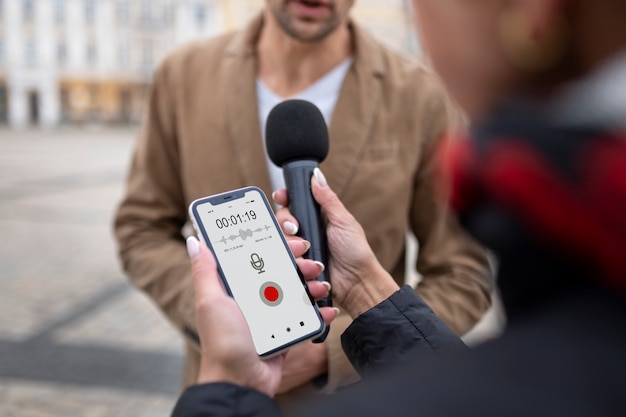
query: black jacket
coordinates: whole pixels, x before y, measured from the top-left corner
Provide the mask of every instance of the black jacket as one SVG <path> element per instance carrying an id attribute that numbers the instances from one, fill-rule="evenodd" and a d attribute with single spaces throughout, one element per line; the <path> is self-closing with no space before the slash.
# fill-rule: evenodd
<path id="1" fill-rule="evenodd" d="M 358 317 L 342 338 L 344 349 L 365 380 L 356 386 L 330 397 L 321 404 L 304 405 L 292 414 L 299 416 L 460 416 L 468 415 L 497 416 L 626 416 L 626 327 L 623 322 L 626 315 L 626 306 L 623 299 L 593 288 L 580 288 L 548 302 L 536 304 L 519 318 L 513 315 L 508 331 L 499 339 L 470 351 L 432 313 L 422 300 L 409 288 L 405 287 L 380 305 Z M 253 390 L 228 384 L 207 384 L 189 387 L 179 400 L 173 413 L 173 417 L 228 416 L 280 416 L 281 412 L 270 398 Z M 372 378 L 367 376 L 381 367 L 397 368 Z M 403 363 L 401 368 L 394 366 Z"/>
<path id="2" fill-rule="evenodd" d="M 410 288 L 403 288 L 387 300 L 357 318 L 342 336 L 343 349 L 364 379 L 360 384 L 293 412 L 298 416 L 421 416 L 626 416 L 626 191 L 624 180 L 626 161 L 626 133 L 616 134 L 603 126 L 565 127 L 545 116 L 552 114 L 532 106 L 517 103 L 503 106 L 501 112 L 474 132 L 474 146 L 455 178 L 453 199 L 465 228 L 497 254 L 500 263 L 499 284 L 508 318 L 508 330 L 498 339 L 469 351 Z M 277 416 L 281 414 L 271 399 L 250 389 L 224 384 L 209 384 L 189 388 L 178 401 L 173 417 L 210 416 Z"/>

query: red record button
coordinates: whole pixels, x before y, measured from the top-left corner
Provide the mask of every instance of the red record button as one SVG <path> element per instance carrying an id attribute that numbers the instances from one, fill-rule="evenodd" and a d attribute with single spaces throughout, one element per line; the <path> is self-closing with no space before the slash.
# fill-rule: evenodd
<path id="1" fill-rule="evenodd" d="M 283 294 L 281 287 L 277 283 L 273 282 L 265 282 L 261 287 L 259 293 L 261 299 L 266 305 L 273 306 L 277 306 L 282 302 Z"/>
<path id="2" fill-rule="evenodd" d="M 264 295 L 267 300 L 271 302 L 275 302 L 279 297 L 279 293 L 276 287 L 271 286 L 267 286 L 264 291 Z"/>

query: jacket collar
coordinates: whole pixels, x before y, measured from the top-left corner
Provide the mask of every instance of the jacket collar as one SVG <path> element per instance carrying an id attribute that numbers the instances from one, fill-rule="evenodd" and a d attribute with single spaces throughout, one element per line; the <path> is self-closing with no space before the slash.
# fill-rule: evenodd
<path id="1" fill-rule="evenodd" d="M 356 53 L 359 57 L 359 65 L 373 74 L 379 75 L 383 75 L 385 70 L 379 44 L 375 38 L 363 28 L 353 20 L 349 20 L 349 25 L 352 35 L 355 47 Z M 255 55 L 256 43 L 259 37 L 263 24 L 263 15 L 260 13 L 250 21 L 246 27 L 241 31 L 237 32 L 228 45 L 227 50 L 227 55 L 243 57 Z"/>
<path id="2" fill-rule="evenodd" d="M 352 67 L 345 77 L 329 128 L 330 138 L 330 149 L 328 158 L 320 165 L 328 177 L 331 185 L 340 197 L 347 191 L 350 182 L 362 157 L 365 146 L 371 136 L 376 115 L 382 95 L 382 84 L 381 80 L 385 74 L 383 51 L 377 40 L 352 20 L 350 24 L 355 49 Z"/>
<path id="3" fill-rule="evenodd" d="M 355 54 L 353 63 L 345 78 L 329 128 L 330 138 L 330 151 L 327 160 L 322 163 L 322 168 L 340 196 L 345 190 L 354 172 L 362 150 L 372 129 L 372 124 L 382 91 L 380 80 L 385 74 L 384 58 L 379 43 L 368 33 L 353 21 L 349 22 L 355 48 Z M 256 97 L 256 55 L 255 48 L 263 23 L 262 15 L 258 15 L 241 31 L 236 33 L 227 46 L 221 77 L 224 81 L 222 95 L 226 111 L 227 130 L 237 155 L 239 169 L 246 185 L 257 185 L 269 196 L 272 190 L 264 156 L 264 150 L 258 117 L 258 109 Z"/>
<path id="4" fill-rule="evenodd" d="M 232 56 L 244 57 L 245 56 L 254 56 L 256 44 L 260 34 L 263 24 L 263 17 L 262 13 L 260 13 L 251 20 L 243 30 L 236 32 L 234 36 L 227 46 L 227 55 Z"/>

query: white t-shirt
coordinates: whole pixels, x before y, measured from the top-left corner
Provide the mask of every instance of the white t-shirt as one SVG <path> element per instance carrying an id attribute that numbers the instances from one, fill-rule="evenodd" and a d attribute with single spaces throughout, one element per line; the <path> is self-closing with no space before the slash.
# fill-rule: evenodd
<path id="1" fill-rule="evenodd" d="M 301 99 L 311 102 L 317 106 L 321 112 L 328 127 L 330 123 L 343 81 L 352 62 L 351 57 L 341 63 L 316 82 L 306 89 L 291 97 L 284 98 L 271 91 L 258 77 L 256 81 L 256 89 L 258 104 L 259 118 L 263 141 L 265 149 L 265 131 L 266 121 L 269 114 L 273 107 L 287 99 Z M 277 167 L 269 158 L 266 151 L 266 159 L 273 189 L 281 188 L 285 188 L 285 184 L 281 168 Z"/>

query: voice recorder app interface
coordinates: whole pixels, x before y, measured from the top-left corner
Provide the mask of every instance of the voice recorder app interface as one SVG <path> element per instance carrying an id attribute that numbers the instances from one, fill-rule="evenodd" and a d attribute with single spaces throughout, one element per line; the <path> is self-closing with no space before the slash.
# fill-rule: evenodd
<path id="1" fill-rule="evenodd" d="M 323 329 L 323 323 L 305 289 L 264 196 L 260 190 L 252 188 L 243 190 L 241 197 L 235 193 L 231 199 L 225 200 L 209 197 L 194 203 L 192 207 L 199 231 L 212 247 L 230 290 L 248 323 L 258 354 L 266 354 L 282 347 L 317 334 Z"/>

